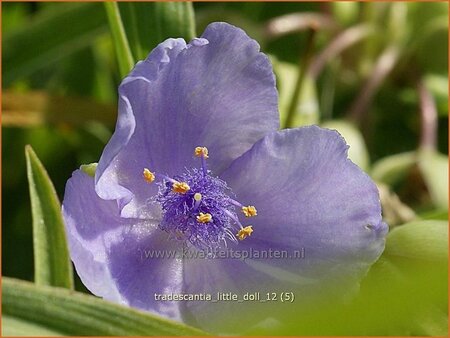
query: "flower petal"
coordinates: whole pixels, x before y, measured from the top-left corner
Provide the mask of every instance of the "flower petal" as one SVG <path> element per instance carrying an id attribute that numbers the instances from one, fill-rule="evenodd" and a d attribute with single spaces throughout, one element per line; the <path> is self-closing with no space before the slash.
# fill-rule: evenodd
<path id="1" fill-rule="evenodd" d="M 275 257 L 259 260 L 254 260 L 253 255 L 260 254 L 264 255 L 273 249 L 269 247 L 261 248 L 256 252 L 239 245 L 230 244 L 225 250 L 216 253 L 216 258 L 204 259 L 196 258 L 192 255 L 184 261 L 184 292 L 188 294 L 210 294 L 213 301 L 191 301 L 186 303 L 182 309 L 182 318 L 186 323 L 216 334 L 242 334 L 269 318 L 282 322 L 285 315 L 291 311 L 298 313 L 301 309 L 305 309 L 318 300 L 318 296 L 324 296 L 329 302 L 336 297 L 336 292 L 332 293 L 326 288 L 330 286 L 321 280 L 305 278 L 295 272 L 290 272 L 277 266 L 280 260 Z M 286 297 L 281 300 L 282 294 L 292 293 L 297 300 L 296 305 L 291 307 Z M 302 270 L 303 260 L 296 260 L 297 270 Z"/>
<path id="2" fill-rule="evenodd" d="M 105 148 L 99 161 L 95 177 L 97 194 L 102 198 L 108 200 L 117 199 L 120 210 L 131 201 L 133 202 L 123 214 L 130 217 L 151 218 L 158 212 L 158 208 L 147 199 L 157 193 L 157 186 L 145 184 L 141 174 L 145 167 L 153 167 L 153 162 L 149 159 L 151 148 L 147 148 L 147 143 L 139 143 L 140 139 L 132 136 L 136 134 L 148 133 L 148 126 L 144 126 L 138 123 L 136 128 L 136 117 L 127 94 L 125 90 L 127 83 L 137 83 L 141 86 L 135 86 L 136 93 L 129 95 L 139 100 L 140 96 L 144 102 L 145 88 L 139 87 L 146 87 L 156 80 L 159 72 L 182 50 L 186 48 L 186 42 L 182 39 L 168 39 L 156 47 L 144 61 L 139 61 L 128 77 L 124 79 L 119 89 L 119 113 L 115 132 Z"/>
<path id="3" fill-rule="evenodd" d="M 273 266 L 286 271 L 286 277 L 292 272 L 302 278 L 314 280 L 330 280 L 343 277 L 349 281 L 360 279 L 384 249 L 384 237 L 388 228 L 381 218 L 381 210 L 377 188 L 370 178 L 347 158 L 347 146 L 344 140 L 337 132 L 312 126 L 272 133 L 255 144 L 253 148 L 237 160 L 232 165 L 222 176 L 232 188 L 239 201 L 257 206 L 258 215 L 250 220 L 254 230 L 253 235 L 240 243 L 240 248 L 244 250 L 261 249 L 286 250 L 291 257 L 304 256 L 300 259 L 248 260 L 248 264 L 269 274 L 283 278 L 283 273 L 273 273 Z"/>
<path id="4" fill-rule="evenodd" d="M 115 201 L 101 200 L 94 191 L 94 178 L 77 169 L 67 183 L 63 206 L 63 211 L 71 256 L 77 271 L 83 283 L 93 294 L 112 301 L 165 315 L 172 318 L 179 319 L 178 303 L 172 302 L 154 302 L 154 292 L 165 293 L 175 292 L 182 286 L 180 281 L 182 268 L 181 261 L 170 257 L 160 258 L 148 258 L 149 250 L 164 252 L 176 249 L 180 244 L 167 239 L 167 234 L 159 229 L 156 221 L 133 219 L 124 219 L 119 216 L 119 210 Z"/>
<path id="5" fill-rule="evenodd" d="M 281 291 L 281 283 L 273 284 L 265 274 L 248 266 L 243 259 L 228 258 L 224 259 L 216 258 L 214 259 L 201 259 L 197 258 L 185 259 L 184 264 L 184 293 L 189 294 L 209 294 L 213 301 L 190 301 L 185 303 L 182 309 L 183 321 L 191 325 L 216 334 L 232 334 L 244 332 L 242 326 L 235 324 L 240 322 L 248 328 L 273 314 L 274 307 L 264 304 L 251 301 L 242 302 L 245 293 L 259 292 L 265 300 L 267 292 Z M 240 301 L 227 298 L 230 293 L 237 295 Z M 226 295 L 220 299 L 218 293 Z"/>
<path id="6" fill-rule="evenodd" d="M 156 313 L 177 320 L 181 320 L 180 309 L 179 311 L 180 302 L 174 301 L 159 301 L 155 295 L 179 294 L 183 286 L 182 282 L 183 264 L 182 260 L 179 256 L 181 247 L 180 243 L 169 239 L 167 234 L 158 228 L 156 223 L 143 222 L 123 229 L 121 235 L 108 247 L 109 268 L 119 292 L 129 306 Z"/>
<path id="7" fill-rule="evenodd" d="M 139 64 L 129 77 L 124 80 L 120 88 L 120 108 L 119 119 L 115 134 L 102 155 L 96 177 L 98 194 L 105 199 L 120 199 L 119 203 L 124 217 L 145 217 L 149 210 L 135 211 L 138 206 L 146 205 L 155 191 L 146 187 L 142 180 L 141 172 L 144 167 L 169 175 L 179 174 L 187 167 L 199 166 L 199 162 L 193 155 L 195 146 L 207 146 L 210 152 L 208 167 L 218 174 L 230 165 L 232 161 L 250 148 L 252 144 L 269 132 L 277 129 L 279 125 L 275 81 L 271 65 L 267 57 L 259 51 L 259 45 L 240 29 L 225 23 L 215 23 L 208 26 L 201 38 L 194 40 L 184 48 L 181 42 L 166 41 L 155 50 L 144 63 Z"/>
<path id="8" fill-rule="evenodd" d="M 71 258 L 84 285 L 94 294 L 116 302 L 121 302 L 121 298 L 117 291 L 106 265 L 107 257 L 104 243 L 106 239 L 124 225 L 118 216 L 117 204 L 113 201 L 105 201 L 100 199 L 94 191 L 94 179 L 80 170 L 76 170 L 67 183 L 62 207 Z"/>

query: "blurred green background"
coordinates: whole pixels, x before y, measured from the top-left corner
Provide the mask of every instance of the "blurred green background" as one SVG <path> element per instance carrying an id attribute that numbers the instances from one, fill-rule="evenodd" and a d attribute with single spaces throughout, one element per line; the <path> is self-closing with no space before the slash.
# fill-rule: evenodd
<path id="1" fill-rule="evenodd" d="M 201 33 L 209 22 L 225 21 L 239 26 L 260 43 L 262 51 L 270 55 L 274 65 L 280 97 L 280 110 L 283 126 L 293 127 L 315 123 L 340 130 L 351 146 L 349 156 L 379 183 L 384 216 L 391 228 L 410 222 L 448 220 L 448 4 L 444 2 L 383 2 L 361 3 L 352 2 L 316 3 L 193 3 L 197 35 Z M 24 151 L 25 144 L 31 144 L 48 171 L 60 198 L 63 196 L 65 183 L 75 169 L 85 163 L 96 162 L 113 131 L 117 115 L 117 89 L 121 76 L 104 6 L 99 3 L 2 3 L 2 185 L 3 189 L 2 224 L 2 275 L 33 281 L 33 253 L 30 205 Z M 135 12 L 130 11 L 129 5 L 121 3 L 120 8 L 135 60 L 144 58 L 156 44 L 171 35 L 170 29 L 162 30 L 153 29 L 151 18 L 160 18 L 159 27 L 165 27 L 163 10 L 154 4 L 145 3 L 135 4 Z M 432 280 L 419 281 L 418 287 L 437 284 L 440 291 L 447 275 L 445 264 L 433 262 Z M 137 35 L 127 24 L 137 19 L 142 29 Z M 398 333 L 431 333 L 417 328 Z M 392 288 L 385 296 L 390 296 L 404 287 Z M 415 272 L 423 266 L 408 262 Z M 76 289 L 85 290 L 78 280 Z M 382 273 L 375 278 L 386 279 Z"/>

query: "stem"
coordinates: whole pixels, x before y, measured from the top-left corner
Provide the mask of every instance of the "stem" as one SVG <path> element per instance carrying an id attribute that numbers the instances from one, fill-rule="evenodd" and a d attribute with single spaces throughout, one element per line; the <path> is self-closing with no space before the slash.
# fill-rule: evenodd
<path id="1" fill-rule="evenodd" d="M 306 50 L 304 56 L 300 61 L 299 64 L 298 76 L 296 84 L 288 111 L 287 117 L 285 123 L 284 128 L 291 128 L 294 121 L 294 117 L 296 113 L 305 77 L 308 71 L 309 64 L 310 64 L 313 53 L 314 45 L 315 38 L 317 30 L 317 26 L 313 24 L 309 27 L 307 39 Z"/>
<path id="2" fill-rule="evenodd" d="M 134 60 L 130 48 L 126 35 L 118 6 L 116 2 L 106 2 L 104 3 L 113 40 L 114 45 L 116 50 L 116 54 L 118 61 L 120 72 L 122 77 L 125 77 L 134 66 Z"/>
<path id="3" fill-rule="evenodd" d="M 345 50 L 375 32 L 375 29 L 371 26 L 366 24 L 363 24 L 350 28 L 344 31 L 331 41 L 329 45 L 316 57 L 314 59 L 309 70 L 309 73 L 313 79 L 317 78 L 326 64 L 331 60 L 335 58 Z"/>
<path id="4" fill-rule="evenodd" d="M 367 80 L 357 97 L 350 107 L 348 114 L 351 119 L 358 125 L 360 125 L 368 108 L 380 86 L 393 69 L 397 62 L 401 53 L 397 45 L 392 45 L 386 49 L 378 59 L 371 73 L 371 75 Z"/>
<path id="5" fill-rule="evenodd" d="M 421 79 L 418 83 L 417 88 L 420 100 L 421 127 L 421 131 L 420 148 L 430 150 L 435 150 L 437 142 L 437 114 L 438 116 L 436 105 L 432 95 L 426 87 Z"/>
<path id="6" fill-rule="evenodd" d="M 139 60 L 145 58 L 145 52 L 142 47 L 136 10 L 136 3 L 124 2 L 122 7 L 123 11 L 122 12 L 125 22 L 129 21 L 129 37 L 130 47 L 131 51 L 135 57 Z"/>
<path id="7" fill-rule="evenodd" d="M 329 71 L 325 73 L 323 81 L 323 87 L 322 92 L 320 96 L 320 109 L 323 120 L 327 120 L 332 118 L 333 112 L 333 107 L 335 98 L 336 84 L 336 79 L 338 78 L 341 66 L 341 59 L 337 58 L 330 64 Z M 310 69 L 313 67 L 311 65 Z"/>
<path id="8" fill-rule="evenodd" d="M 375 57 L 376 49 L 375 42 L 373 39 L 369 39 L 364 42 L 361 51 L 361 55 L 358 66 L 360 73 L 364 75 L 368 74 L 368 69 L 370 69 L 373 64 L 373 61 Z M 361 23 L 366 24 L 377 27 L 376 10 L 376 4 L 369 2 L 361 3 Z"/>

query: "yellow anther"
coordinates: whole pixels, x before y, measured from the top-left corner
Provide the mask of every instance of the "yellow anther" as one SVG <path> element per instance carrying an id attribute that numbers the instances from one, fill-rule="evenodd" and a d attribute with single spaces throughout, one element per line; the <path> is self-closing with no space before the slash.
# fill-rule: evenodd
<path id="1" fill-rule="evenodd" d="M 206 160 L 209 156 L 208 155 L 208 149 L 205 147 L 196 147 L 195 150 L 195 156 L 197 157 L 201 157 L 203 156 Z"/>
<path id="2" fill-rule="evenodd" d="M 143 176 L 145 180 L 149 183 L 151 183 L 155 180 L 155 176 L 154 173 L 152 173 L 149 169 L 145 168 L 144 168 L 143 172 Z"/>
<path id="3" fill-rule="evenodd" d="M 190 190 L 190 186 L 187 183 L 183 182 L 174 182 L 172 186 L 172 191 L 176 193 L 185 194 L 186 192 Z"/>
<path id="4" fill-rule="evenodd" d="M 245 227 L 241 229 L 240 229 L 236 236 L 237 236 L 239 240 L 244 240 L 244 239 L 252 234 L 253 230 L 251 225 Z"/>
<path id="5" fill-rule="evenodd" d="M 250 217 L 255 216 L 257 215 L 257 211 L 255 207 L 253 206 L 244 206 L 243 208 L 242 206 L 242 211 L 246 217 Z"/>
<path id="6" fill-rule="evenodd" d="M 194 200 L 198 202 L 201 201 L 202 197 L 201 193 L 195 193 L 194 196 Z"/>
<path id="7" fill-rule="evenodd" d="M 212 218 L 211 214 L 207 213 L 203 213 L 199 212 L 201 213 L 196 217 L 198 222 L 203 223 L 207 223 L 211 221 L 212 219 Z"/>

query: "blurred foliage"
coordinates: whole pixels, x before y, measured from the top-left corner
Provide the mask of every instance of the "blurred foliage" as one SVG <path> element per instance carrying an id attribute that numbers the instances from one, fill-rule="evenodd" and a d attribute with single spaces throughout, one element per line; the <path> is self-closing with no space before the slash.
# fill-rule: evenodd
<path id="1" fill-rule="evenodd" d="M 94 336 L 146 336 L 150 335 L 173 336 L 198 336 L 206 334 L 197 329 L 128 307 L 105 301 L 98 298 L 61 288 L 38 285 L 5 277 L 2 287 L 3 320 L 6 325 L 2 325 L 2 335 L 25 336 L 30 335 L 34 336 L 45 335 Z"/>
<path id="2" fill-rule="evenodd" d="M 119 7 L 121 11 L 125 29 L 133 50 L 133 54 L 137 60 L 144 59 L 153 48 L 158 44 L 168 38 L 175 37 L 182 37 L 189 41 L 196 36 L 193 8 L 189 3 L 185 3 L 177 4 L 172 2 L 165 4 L 157 2 L 150 6 L 145 3 L 129 2 L 127 3 L 119 3 Z"/>
<path id="3" fill-rule="evenodd" d="M 45 169 L 30 145 L 25 146 L 25 153 L 27 165 L 27 175 L 29 184 L 33 226 L 34 271 L 34 282 L 38 285 L 45 285 L 69 288 L 73 290 L 73 273 L 65 232 L 64 222 L 61 211 L 61 206 L 52 183 Z"/>
<path id="4" fill-rule="evenodd" d="M 119 3 L 118 8 L 134 62 L 144 58 L 156 44 L 168 37 L 190 38 L 201 33 L 209 22 L 226 21 L 240 27 L 259 42 L 263 51 L 270 55 L 276 75 L 280 101 L 279 108 L 283 125 L 291 107 L 295 113 L 290 128 L 313 123 L 338 130 L 350 144 L 349 157 L 380 183 L 383 207 L 395 227 L 390 235 L 386 252 L 362 284 L 362 292 L 355 304 L 340 312 L 319 307 L 321 319 L 314 317 L 314 308 L 306 315 L 302 334 L 316 334 L 314 327 L 324 327 L 322 334 L 391 334 L 444 335 L 442 328 L 446 321 L 446 294 L 443 287 L 447 274 L 442 248 L 448 242 L 443 229 L 448 216 L 448 4 L 444 2 L 372 2 L 208 3 L 202 2 L 193 4 L 183 3 L 164 6 L 159 3 Z M 3 98 L 2 102 L 3 200 L 2 266 L 4 275 L 33 281 L 32 223 L 23 148 L 30 143 L 49 172 L 58 196 L 62 198 L 66 181 L 73 170 L 83 164 L 97 162 L 113 130 L 116 118 L 117 87 L 121 80 L 120 69 L 105 9 L 102 3 L 7 2 L 2 4 Z M 402 255 L 403 250 L 412 251 L 428 253 L 427 259 Z M 360 323 L 352 328 L 341 323 L 352 316 L 358 316 Z M 304 75 L 299 92 L 294 92 L 302 71 Z M 76 279 L 76 290 L 85 291 L 80 281 Z M 375 316 L 376 309 L 386 311 L 385 316 Z M 298 333 L 295 328 L 286 328 L 286 334 Z M 345 319 L 341 321 L 326 320 L 337 316 Z M 313 43 L 306 43 L 314 30 Z M 413 219 L 420 223 L 401 224 Z"/>
<path id="5" fill-rule="evenodd" d="M 363 280 L 356 296 L 350 301 L 343 303 L 327 297 L 316 299 L 311 303 L 304 303 L 292 309 L 284 307 L 285 326 L 270 323 L 261 328 L 251 328 L 246 334 L 296 335 L 309 336 L 319 335 L 324 336 L 347 336 L 351 335 L 364 336 L 447 336 L 448 262 L 448 225 L 446 221 L 415 221 L 395 228 L 387 236 L 385 253 L 374 265 Z M 337 293 L 347 291 L 336 289 Z"/>

